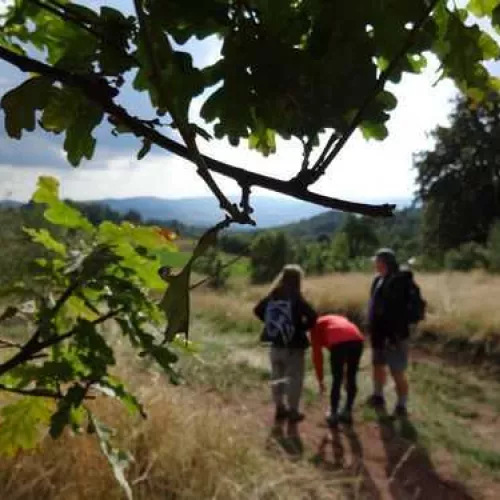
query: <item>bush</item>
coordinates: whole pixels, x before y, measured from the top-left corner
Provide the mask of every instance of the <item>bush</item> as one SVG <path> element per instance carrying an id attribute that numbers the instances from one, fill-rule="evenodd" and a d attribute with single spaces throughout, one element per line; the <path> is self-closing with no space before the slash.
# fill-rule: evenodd
<path id="1" fill-rule="evenodd" d="M 488 267 L 488 256 L 484 247 L 474 242 L 468 242 L 455 249 L 448 251 L 445 256 L 445 268 L 449 270 L 464 271 L 469 271 L 473 269 L 484 268 Z"/>
<path id="2" fill-rule="evenodd" d="M 488 243 L 488 250 L 489 270 L 496 273 L 500 272 L 500 221 L 497 221 L 492 227 L 489 234 Z"/>

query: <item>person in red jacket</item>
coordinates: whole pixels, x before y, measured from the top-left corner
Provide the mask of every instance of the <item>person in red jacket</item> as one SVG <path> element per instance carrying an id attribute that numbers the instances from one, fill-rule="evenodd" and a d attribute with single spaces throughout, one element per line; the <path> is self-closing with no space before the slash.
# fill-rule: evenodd
<path id="1" fill-rule="evenodd" d="M 314 327 L 311 331 L 311 338 L 313 362 L 321 394 L 325 392 L 322 348 L 330 350 L 331 368 L 333 380 L 331 389 L 330 412 L 327 418 L 327 422 L 330 427 L 334 427 L 340 422 L 350 425 L 352 421 L 352 410 L 357 392 L 357 375 L 363 350 L 364 338 L 358 327 L 342 316 L 336 315 L 324 315 L 319 317 Z M 338 410 L 344 373 L 346 371 L 346 383 L 347 401 L 343 412 L 339 415 Z"/>

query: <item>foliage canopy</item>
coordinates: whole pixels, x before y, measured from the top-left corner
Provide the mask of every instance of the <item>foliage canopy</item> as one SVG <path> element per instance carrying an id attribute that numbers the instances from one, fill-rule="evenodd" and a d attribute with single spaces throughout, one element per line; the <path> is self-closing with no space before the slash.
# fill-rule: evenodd
<path id="1" fill-rule="evenodd" d="M 333 208 L 376 214 L 389 214 L 391 208 L 348 203 L 311 193 L 307 188 L 319 179 L 358 125 L 366 137 L 382 139 L 387 135 L 386 121 L 397 102 L 395 96 L 384 88 L 387 81 L 399 82 L 404 73 L 420 73 L 425 66 L 428 52 L 434 54 L 441 64 L 441 77 L 451 77 L 462 91 L 479 100 L 498 88 L 498 80 L 491 77 L 482 62 L 499 58 L 500 50 L 492 36 L 473 21 L 472 16 L 488 18 L 496 29 L 500 24 L 500 7 L 496 0 L 470 0 L 464 8 L 443 0 L 392 0 L 357 2 L 327 2 L 319 0 L 251 0 L 242 2 L 231 0 L 135 0 L 121 10 L 105 5 L 98 10 L 68 0 L 15 0 L 3 18 L 0 39 L 0 58 L 31 74 L 24 84 L 8 92 L 2 100 L 6 130 L 10 137 L 20 139 L 25 131 L 32 131 L 38 124 L 47 131 L 65 135 L 64 145 L 69 163 L 76 166 L 93 156 L 96 145 L 95 129 L 107 118 L 116 134 L 135 134 L 142 142 L 137 157 L 143 158 L 154 144 L 194 162 L 202 178 L 208 184 L 231 219 L 244 223 L 250 223 L 249 190 L 253 184 Z M 297 175 L 288 181 L 262 176 L 200 155 L 196 140 L 209 138 L 212 134 L 236 144 L 242 139 L 267 156 L 276 149 L 276 136 L 299 139 L 305 145 L 303 162 L 298 161 Z M 126 89 L 148 93 L 153 113 L 139 119 L 121 105 L 120 97 Z M 214 36 L 219 38 L 220 51 L 215 60 L 201 67 L 196 65 L 185 44 L 196 38 L 203 47 L 213 48 Z M 229 202 L 210 173 L 214 171 L 234 179 L 242 186 L 242 201 L 239 207 Z M 321 153 L 313 154 L 323 131 L 332 133 Z M 200 117 L 193 113 L 192 102 L 201 98 Z M 171 138 L 171 130 L 182 138 L 184 146 Z"/>

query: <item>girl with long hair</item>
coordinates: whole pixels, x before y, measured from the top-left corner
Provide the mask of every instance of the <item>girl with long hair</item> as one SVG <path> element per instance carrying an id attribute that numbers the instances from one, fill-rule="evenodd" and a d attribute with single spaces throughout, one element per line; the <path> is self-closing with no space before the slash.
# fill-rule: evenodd
<path id="1" fill-rule="evenodd" d="M 315 311 L 302 295 L 302 282 L 304 274 L 301 268 L 295 265 L 287 265 L 276 280 L 269 294 L 257 304 L 254 311 L 257 317 L 265 323 L 261 341 L 270 344 L 270 352 L 272 395 L 276 409 L 275 418 L 276 424 L 287 420 L 291 423 L 297 423 L 303 420 L 304 416 L 299 410 L 303 386 L 305 367 L 305 353 L 310 344 L 306 333 L 315 325 L 317 315 Z"/>

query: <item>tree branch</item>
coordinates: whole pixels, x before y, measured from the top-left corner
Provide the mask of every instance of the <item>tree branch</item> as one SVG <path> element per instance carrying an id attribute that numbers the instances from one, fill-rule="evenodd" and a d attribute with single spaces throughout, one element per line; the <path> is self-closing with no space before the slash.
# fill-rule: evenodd
<path id="1" fill-rule="evenodd" d="M 396 55 L 385 70 L 382 71 L 373 89 L 361 105 L 344 134 L 339 139 L 337 132 L 333 132 L 318 159 L 312 169 L 306 171 L 302 171 L 297 175 L 296 179 L 301 182 L 310 185 L 317 181 L 326 171 L 329 166 L 343 148 L 354 132 L 362 122 L 365 114 L 372 102 L 384 88 L 389 78 L 400 62 L 415 42 L 418 34 L 431 15 L 440 0 L 432 0 L 428 5 L 423 15 L 414 25 L 401 49 Z"/>
<path id="2" fill-rule="evenodd" d="M 61 335 L 55 335 L 41 342 L 38 339 L 40 327 L 31 338 L 21 349 L 18 353 L 8 360 L 0 365 L 0 376 L 6 373 L 15 367 L 18 366 L 39 356 L 40 351 L 66 340 L 74 335 L 78 331 L 76 326 L 66 333 Z M 110 311 L 92 322 L 93 325 L 98 325 L 115 316 L 123 311 L 123 307 Z"/>
<path id="3" fill-rule="evenodd" d="M 149 20 L 142 6 L 142 0 L 134 0 L 134 4 L 139 24 L 140 34 L 145 48 L 150 68 L 150 76 L 157 91 L 167 105 L 168 111 L 177 127 L 186 146 L 190 152 L 193 159 L 198 169 L 198 173 L 212 192 L 219 202 L 220 208 L 226 211 L 234 220 L 244 224 L 251 222 L 248 214 L 239 211 L 224 194 L 212 176 L 196 144 L 195 133 L 191 130 L 187 121 L 176 113 L 175 108 L 169 95 L 164 90 L 161 74 L 161 69 L 158 62 L 153 44 L 150 28 Z M 173 50 L 167 37 L 163 35 L 160 36 L 164 36 L 165 45 L 168 50 L 168 55 L 170 59 L 170 63 L 174 65 L 173 54 Z"/>
<path id="4" fill-rule="evenodd" d="M 23 55 L 20 55 L 0 46 L 0 58 L 17 67 L 24 72 L 36 73 L 69 86 L 81 89 L 88 99 L 100 106 L 117 123 L 124 125 L 137 137 L 146 138 L 156 145 L 196 164 L 191 152 L 186 147 L 163 135 L 156 130 L 146 125 L 139 119 L 130 115 L 125 109 L 113 102 L 116 92 L 104 79 L 83 75 L 79 75 L 50 66 Z M 383 205 L 372 205 L 341 200 L 311 192 L 295 179 L 291 181 L 285 181 L 252 172 L 202 155 L 207 166 L 211 171 L 233 179 L 241 185 L 252 186 L 257 186 L 331 209 L 362 214 L 372 216 L 392 216 L 395 206 L 387 204 Z"/>

